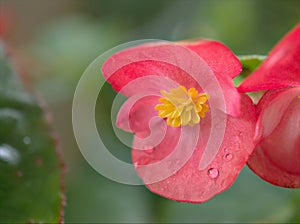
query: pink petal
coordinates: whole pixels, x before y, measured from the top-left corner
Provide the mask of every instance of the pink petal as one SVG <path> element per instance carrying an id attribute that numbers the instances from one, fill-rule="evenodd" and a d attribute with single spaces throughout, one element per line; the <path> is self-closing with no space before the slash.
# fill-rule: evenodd
<path id="1" fill-rule="evenodd" d="M 257 123 L 255 136 L 255 140 L 258 141 L 270 135 L 278 125 L 292 101 L 294 101 L 300 93 L 299 90 L 300 88 L 289 88 L 287 89 L 267 92 L 262 98 L 258 104 L 257 108 L 259 115 Z"/>
<path id="2" fill-rule="evenodd" d="M 157 116 L 157 112 L 154 108 L 158 103 L 159 96 L 152 95 L 148 94 L 149 95 L 137 95 L 130 98 L 123 104 L 118 114 L 116 123 L 117 127 L 125 131 L 133 133 L 144 133 L 144 135 L 150 135 L 149 123 L 153 117 Z"/>
<path id="3" fill-rule="evenodd" d="M 221 75 L 221 67 L 217 67 L 218 63 L 221 65 L 228 63 L 228 66 L 224 68 L 224 74 L 228 74 L 231 63 L 234 68 L 232 74 L 237 74 L 238 70 L 236 61 L 231 58 L 237 59 L 233 55 L 229 56 L 216 58 L 217 56 L 212 52 L 213 57 L 209 57 L 208 48 L 210 42 L 214 46 L 213 50 L 219 49 L 227 49 L 222 44 L 211 41 L 207 41 L 203 46 L 203 55 L 208 58 L 212 68 L 197 54 L 193 51 L 181 46 L 177 44 L 165 43 L 141 46 L 122 51 L 110 57 L 104 64 L 102 68 L 103 73 L 108 82 L 110 82 L 115 90 L 127 96 L 146 91 L 151 87 L 152 81 L 147 85 L 143 82 L 134 86 L 137 88 L 130 88 L 130 92 L 123 89 L 134 80 L 147 76 L 160 76 L 171 79 L 179 85 L 182 85 L 188 88 L 195 87 L 201 92 L 207 92 L 211 97 L 210 102 L 216 107 L 225 112 L 234 116 L 238 116 L 240 111 L 240 103 L 239 105 L 240 96 L 233 84 L 230 76 Z M 198 53 L 202 47 L 201 43 L 197 49 Z M 224 61 L 229 59 L 230 57 L 232 61 Z M 212 69 L 215 69 L 216 75 Z"/>
<path id="4" fill-rule="evenodd" d="M 242 117 L 238 119 L 227 115 L 226 130 L 222 144 L 213 160 L 205 170 L 199 170 L 199 164 L 209 140 L 212 131 L 211 114 L 201 120 L 200 127 L 200 134 L 196 136 L 197 131 L 196 126 L 185 129 L 167 127 L 166 136 L 161 143 L 147 151 L 135 150 L 135 146 L 133 146 L 132 155 L 132 159 L 138 174 L 142 178 L 149 189 L 155 193 L 174 200 L 187 202 L 200 203 L 208 200 L 214 196 L 230 187 L 238 174 L 246 162 L 254 147 L 253 141 L 254 129 L 256 119 L 255 110 L 250 99 L 243 94 L 242 101 Z"/>
<path id="5" fill-rule="evenodd" d="M 272 184 L 283 187 L 292 188 L 299 188 L 300 186 L 300 178 L 298 174 L 294 174 L 286 171 L 274 164 L 274 162 L 269 159 L 264 153 L 264 149 L 262 149 L 259 145 L 255 150 L 254 152 L 249 159 L 247 163 L 250 169 L 259 176 L 266 181 Z"/>
<path id="6" fill-rule="evenodd" d="M 198 85 L 191 75 L 187 74 L 179 64 L 184 64 L 183 67 L 190 67 L 188 59 L 192 52 L 185 50 L 181 47 L 172 43 L 166 43 L 164 42 L 160 44 L 144 45 L 128 49 L 115 54 L 112 56 L 103 64 L 102 71 L 105 78 L 113 87 L 118 92 L 125 86 L 132 81 L 138 78 L 146 76 L 160 76 L 167 77 L 181 85 L 183 85 L 188 88 L 198 86 Z M 202 62 L 204 68 L 202 68 L 203 72 L 211 73 L 210 69 L 206 64 Z M 129 96 L 129 92 L 123 91 L 123 94 Z"/>
<path id="7" fill-rule="evenodd" d="M 150 76 L 145 76 L 137 78 L 133 80 L 126 85 L 121 89 L 120 89 L 119 93 L 129 96 L 142 95 L 146 96 L 147 94 L 151 95 L 152 94 L 161 96 L 160 91 L 160 90 L 164 90 L 168 91 L 173 88 L 177 88 L 180 84 L 174 81 L 168 77 L 152 75 Z"/>
<path id="8" fill-rule="evenodd" d="M 118 114 L 116 123 L 119 128 L 125 131 L 135 133 L 136 136 L 148 136 L 143 140 L 136 138 L 135 145 L 135 149 L 146 149 L 145 145 L 148 146 L 150 145 L 155 146 L 163 139 L 166 127 L 164 127 L 165 122 L 162 122 L 161 118 L 157 117 L 157 111 L 153 109 L 158 102 L 159 94 L 148 92 L 133 95 L 124 103 L 120 109 Z M 226 114 L 222 113 L 215 107 L 211 107 L 210 110 L 212 118 L 211 124 L 212 128 L 211 129 L 212 133 L 209 137 L 208 142 L 201 158 L 199 165 L 200 170 L 206 169 L 215 157 L 222 142 L 226 129 Z M 142 79 L 138 79 L 130 83 L 131 84 Z M 156 128 L 156 131 L 152 131 L 152 130 Z M 127 85 L 126 88 L 129 86 L 131 89 L 130 85 Z"/>
<path id="9" fill-rule="evenodd" d="M 271 90 L 280 88 L 296 86 L 300 86 L 300 25 L 297 25 L 294 29 L 287 34 L 274 48 L 270 53 L 268 57 L 257 70 L 240 85 L 238 89 L 242 92 L 249 92 L 263 90 Z"/>
<path id="10" fill-rule="evenodd" d="M 167 77 L 153 76 L 145 76 L 136 79 L 132 81 L 125 86 L 120 90 L 120 93 L 128 93 L 132 96 L 123 104 L 118 113 L 116 123 L 117 127 L 125 131 L 134 133 L 138 135 L 149 135 L 151 131 L 149 124 L 162 123 L 158 121 L 162 119 L 151 119 L 157 116 L 157 111 L 153 108 L 159 103 L 158 98 L 162 97 L 161 96 L 160 91 L 162 89 L 169 90 L 178 86 L 175 82 Z"/>
<path id="11" fill-rule="evenodd" d="M 242 67 L 240 62 L 237 57 L 233 54 L 229 48 L 219 42 L 215 41 L 207 40 L 198 41 L 187 43 L 182 42 L 183 46 L 187 47 L 197 53 L 209 66 L 216 75 L 221 78 L 225 78 L 228 77 L 233 78 L 240 74 Z"/>
<path id="12" fill-rule="evenodd" d="M 283 90 L 270 92 L 264 96 L 258 106 L 258 110 L 261 112 L 256 128 L 260 135 L 259 145 L 251 157 L 248 164 L 254 172 L 267 181 L 273 184 L 286 187 L 300 187 L 300 106 L 300 99 L 296 96 L 300 95 L 300 87 Z M 273 115 L 269 113 L 273 111 Z"/>

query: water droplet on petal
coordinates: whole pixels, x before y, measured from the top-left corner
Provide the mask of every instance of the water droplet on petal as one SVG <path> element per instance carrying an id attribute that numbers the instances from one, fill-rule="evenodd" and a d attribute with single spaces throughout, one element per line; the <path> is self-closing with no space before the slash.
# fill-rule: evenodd
<path id="1" fill-rule="evenodd" d="M 31 138 L 29 136 L 25 136 L 23 139 L 23 143 L 27 145 L 29 145 L 31 142 Z"/>
<path id="2" fill-rule="evenodd" d="M 154 149 L 155 148 L 148 148 L 150 149 L 146 149 L 144 152 L 148 154 L 149 154 L 153 153 Z"/>
<path id="3" fill-rule="evenodd" d="M 136 169 L 138 167 L 138 163 L 136 162 L 133 163 L 133 164 Z"/>
<path id="4" fill-rule="evenodd" d="M 239 133 L 240 138 L 243 134 L 242 132 L 239 132 Z"/>
<path id="5" fill-rule="evenodd" d="M 219 173 L 218 169 L 214 168 L 212 168 L 208 170 L 208 176 L 213 179 L 217 178 L 219 174 Z"/>
<path id="6" fill-rule="evenodd" d="M 228 149 L 226 148 L 224 148 L 224 152 L 227 153 L 228 153 Z"/>
<path id="7" fill-rule="evenodd" d="M 20 160 L 20 155 L 18 151 L 16 149 L 9 145 L 5 144 L 1 145 L 0 146 L 0 159 L 12 165 L 17 165 Z"/>
<path id="8" fill-rule="evenodd" d="M 229 153 L 225 155 L 224 158 L 225 160 L 230 161 L 233 157 L 233 155 Z"/>

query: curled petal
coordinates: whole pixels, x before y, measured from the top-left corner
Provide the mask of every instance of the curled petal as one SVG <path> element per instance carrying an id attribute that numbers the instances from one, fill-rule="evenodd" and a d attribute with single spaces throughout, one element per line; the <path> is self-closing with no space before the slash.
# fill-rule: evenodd
<path id="1" fill-rule="evenodd" d="M 269 92 L 263 97 L 258 106 L 258 110 L 260 113 L 256 129 L 257 137 L 259 144 L 248 162 L 249 167 L 258 175 L 267 181 L 273 184 L 285 187 L 300 187 L 300 106 L 300 99 L 296 96 L 300 96 L 300 87 L 295 88 L 290 88 L 283 90 Z"/>
<path id="2" fill-rule="evenodd" d="M 296 86 L 300 86 L 300 23 L 282 39 L 274 48 L 269 54 L 267 58 L 255 72 L 250 76 L 240 85 L 238 89 L 242 92 L 250 92 L 262 90 L 272 90 L 280 88 L 291 87 Z"/>
<path id="3" fill-rule="evenodd" d="M 278 125 L 282 119 L 291 103 L 291 102 L 295 100 L 300 93 L 300 88 L 289 88 L 287 89 L 267 92 L 264 96 L 260 101 L 257 107 L 257 112 L 258 110 L 259 115 L 256 127 L 255 138 L 256 142 L 260 141 L 270 135 Z"/>

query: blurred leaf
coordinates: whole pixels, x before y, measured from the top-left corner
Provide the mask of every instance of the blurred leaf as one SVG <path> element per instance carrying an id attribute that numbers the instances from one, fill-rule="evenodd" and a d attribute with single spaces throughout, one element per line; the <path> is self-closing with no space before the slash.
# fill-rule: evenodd
<path id="1" fill-rule="evenodd" d="M 105 178 L 93 171 L 91 167 L 82 160 L 78 165 L 77 169 L 73 169 L 71 175 L 67 176 L 68 186 L 67 184 L 68 205 L 66 208 L 66 222 L 69 223 L 152 223 L 154 214 L 152 212 L 152 196 L 144 186 L 131 186 L 113 182 Z"/>
<path id="2" fill-rule="evenodd" d="M 265 57 L 266 56 L 258 55 L 246 55 L 244 56 L 239 56 L 239 59 L 242 65 L 242 71 L 240 75 L 234 79 L 234 82 L 237 87 L 247 76 L 248 76 L 264 61 Z"/>
<path id="3" fill-rule="evenodd" d="M 289 221 L 289 223 L 300 223 L 300 215 L 299 211 L 300 205 L 300 189 L 296 189 L 291 200 L 292 203 L 291 203 L 293 207 L 294 208 L 293 213 Z"/>
<path id="4" fill-rule="evenodd" d="M 82 74 L 88 65 L 97 57 L 108 49 L 115 46 L 125 35 L 118 26 L 113 23 L 98 22 L 84 16 L 77 15 L 60 19 L 49 24 L 41 29 L 33 45 L 29 46 L 33 56 L 40 66 L 35 74 L 33 74 L 36 87 L 43 95 L 47 102 L 61 102 L 72 98 L 77 84 Z"/>
<path id="5" fill-rule="evenodd" d="M 0 218 L 1 222 L 10 223 L 54 222 L 58 223 L 63 221 L 63 204 L 62 200 L 63 196 L 60 188 L 61 184 L 60 161 L 57 156 L 57 152 L 55 149 L 55 143 L 45 122 L 44 117 L 44 113 L 33 97 L 26 92 L 18 76 L 9 64 L 4 47 L 0 41 L 0 147 Z"/>
<path id="6" fill-rule="evenodd" d="M 80 6 L 90 14 L 94 16 L 106 19 L 109 18 L 117 21 L 128 29 L 131 27 L 134 27 L 142 25 L 150 21 L 154 18 L 158 16 L 160 12 L 166 10 L 166 8 L 172 6 L 175 2 L 171 0 L 163 0 L 165 1 L 157 0 L 145 1 L 142 3 L 143 7 L 141 8 L 140 0 L 127 0 L 123 1 L 117 0 L 102 1 L 96 0 L 90 0 L 88 1 L 84 1 L 80 2 Z"/>

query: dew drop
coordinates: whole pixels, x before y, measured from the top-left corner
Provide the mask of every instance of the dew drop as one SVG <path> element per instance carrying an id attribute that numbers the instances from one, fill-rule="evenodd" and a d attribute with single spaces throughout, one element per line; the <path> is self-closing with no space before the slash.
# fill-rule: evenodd
<path id="1" fill-rule="evenodd" d="M 31 144 L 31 138 L 29 136 L 25 136 L 23 139 L 23 143 L 27 145 Z"/>
<path id="2" fill-rule="evenodd" d="M 225 155 L 224 158 L 225 160 L 230 161 L 233 157 L 233 155 L 229 153 Z"/>
<path id="3" fill-rule="evenodd" d="M 163 186 L 162 188 L 161 186 L 161 190 L 162 192 L 167 191 L 167 186 Z"/>
<path id="4" fill-rule="evenodd" d="M 143 151 L 148 154 L 149 154 L 153 153 L 154 149 L 155 148 L 150 148 Z"/>
<path id="5" fill-rule="evenodd" d="M 227 153 L 228 153 L 228 149 L 226 148 L 224 148 L 224 152 Z"/>
<path id="6" fill-rule="evenodd" d="M 239 133 L 240 138 L 243 134 L 242 132 L 239 132 Z"/>
<path id="7" fill-rule="evenodd" d="M 1 145 L 0 146 L 0 159 L 12 165 L 17 165 L 20 160 L 20 155 L 18 151 L 16 149 L 9 145 L 5 144 Z"/>
<path id="8" fill-rule="evenodd" d="M 208 170 L 208 176 L 213 179 L 217 178 L 219 176 L 219 172 L 218 169 L 214 168 L 212 168 Z"/>
<path id="9" fill-rule="evenodd" d="M 6 119 L 8 118 L 17 120 L 21 120 L 22 118 L 22 113 L 21 113 L 18 111 L 14 109 L 8 108 L 1 108 L 0 111 L 0 119 Z"/>

